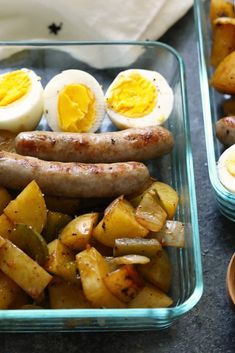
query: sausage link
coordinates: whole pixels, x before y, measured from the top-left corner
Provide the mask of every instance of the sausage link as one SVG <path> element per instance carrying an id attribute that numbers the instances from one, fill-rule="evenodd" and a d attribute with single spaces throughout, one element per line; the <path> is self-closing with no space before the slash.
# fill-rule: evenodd
<path id="1" fill-rule="evenodd" d="M 228 146 L 235 144 L 235 116 L 232 116 L 228 117 L 224 117 L 217 121 L 216 126 L 216 135 L 219 140 L 223 145 Z"/>
<path id="2" fill-rule="evenodd" d="M 166 129 L 157 125 L 156 127 L 136 128 L 116 132 L 96 133 L 82 133 L 44 132 L 37 131 L 35 132 L 24 132 L 19 134 L 16 138 L 15 143 L 16 151 L 21 154 L 37 157 L 44 160 L 67 162 L 98 163 L 108 163 L 130 161 L 142 161 L 161 156 L 170 152 L 173 146 L 173 138 L 171 133 Z"/>
<path id="3" fill-rule="evenodd" d="M 0 153 L 0 185 L 14 189 L 23 189 L 30 181 L 34 180 L 37 182 L 43 193 L 56 196 L 75 197 L 87 198 L 92 197 L 96 198 L 109 197 L 115 197 L 123 194 L 126 195 L 137 191 L 142 188 L 149 180 L 150 176 L 147 168 L 143 163 L 137 162 L 131 162 L 107 164 L 91 164 L 73 163 L 51 162 L 45 161 L 32 157 L 26 157 L 13 153 L 2 151 Z"/>

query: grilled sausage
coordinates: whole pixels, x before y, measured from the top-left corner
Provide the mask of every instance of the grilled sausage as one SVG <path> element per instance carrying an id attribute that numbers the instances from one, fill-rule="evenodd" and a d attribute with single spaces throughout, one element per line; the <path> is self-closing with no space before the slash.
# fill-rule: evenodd
<path id="1" fill-rule="evenodd" d="M 149 181 L 149 173 L 147 167 L 143 164 L 139 162 L 131 162 L 107 164 L 93 164 L 71 163 L 53 162 L 43 161 L 37 158 L 21 156 L 17 154 L 3 151 L 0 151 L 0 185 L 14 189 L 22 189 L 31 181 L 35 179 L 41 189 L 45 194 L 58 196 L 87 198 L 92 197 L 98 198 L 107 197 L 115 197 L 124 194 L 130 194 L 137 191 L 144 186 L 145 183 Z"/>
<path id="2" fill-rule="evenodd" d="M 217 121 L 216 126 L 216 135 L 219 140 L 223 145 L 228 146 L 235 144 L 235 116 L 231 116 L 229 117 L 225 117 Z"/>
<path id="3" fill-rule="evenodd" d="M 72 133 L 42 132 L 38 131 L 34 132 L 24 132 L 17 135 L 15 143 L 16 151 L 21 154 L 37 157 L 44 160 L 51 160 L 65 162 L 104 163 L 108 163 L 128 161 L 141 161 L 161 156 L 170 152 L 173 146 L 173 138 L 171 133 L 166 129 L 157 125 L 156 127 L 136 128 L 116 132 L 98 133 Z"/>

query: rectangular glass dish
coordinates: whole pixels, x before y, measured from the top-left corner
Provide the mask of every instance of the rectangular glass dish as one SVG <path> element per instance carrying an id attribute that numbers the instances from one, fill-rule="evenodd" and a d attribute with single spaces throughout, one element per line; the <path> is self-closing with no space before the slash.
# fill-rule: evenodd
<path id="1" fill-rule="evenodd" d="M 203 288 L 196 199 L 191 147 L 184 64 L 180 56 L 173 48 L 158 42 L 100 42 L 86 43 L 82 42 L 48 43 L 8 43 L 0 42 L 0 73 L 25 67 L 33 70 L 41 77 L 43 86 L 48 82 L 50 78 L 62 71 L 69 68 L 85 70 L 94 76 L 103 87 L 104 91 L 120 71 L 129 68 L 138 68 L 158 71 L 166 78 L 174 93 L 174 105 L 172 113 L 165 125 L 173 134 L 175 141 L 173 151 L 162 158 L 147 162 L 151 175 L 169 184 L 176 189 L 179 195 L 179 205 L 175 218 L 185 223 L 185 248 L 181 249 L 174 248 L 168 249 L 173 268 L 173 281 L 170 294 L 174 302 L 171 308 L 157 309 L 63 309 L 17 310 L 0 310 L 0 331 L 16 332 L 21 331 L 64 331 L 149 330 L 166 328 L 195 306 L 202 294 Z M 100 131 L 109 131 L 114 130 L 113 124 L 106 117 Z M 38 128 L 47 128 L 43 120 Z"/>
<path id="2" fill-rule="evenodd" d="M 200 81 L 202 102 L 204 123 L 207 154 L 210 181 L 214 190 L 215 195 L 218 206 L 222 214 L 232 221 L 235 221 L 235 194 L 227 190 L 221 183 L 217 174 L 217 162 L 224 148 L 217 138 L 216 136 L 215 125 L 218 119 L 222 117 L 221 107 L 225 97 L 208 84 L 213 72 L 213 68 L 210 64 L 211 48 L 212 42 L 210 20 L 209 13 L 210 1 L 194 0 L 194 7 L 195 21 L 198 39 L 199 67 Z"/>

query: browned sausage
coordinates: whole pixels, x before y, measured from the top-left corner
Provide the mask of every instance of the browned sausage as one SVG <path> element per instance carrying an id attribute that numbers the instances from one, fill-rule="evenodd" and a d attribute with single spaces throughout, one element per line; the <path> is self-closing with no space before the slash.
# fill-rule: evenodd
<path id="1" fill-rule="evenodd" d="M 235 116 L 231 116 L 229 117 L 225 117 L 217 121 L 216 126 L 216 135 L 219 140 L 223 145 L 228 146 L 235 144 Z"/>
<path id="2" fill-rule="evenodd" d="M 71 163 L 53 162 L 43 161 L 36 158 L 23 156 L 13 153 L 2 151 L 0 153 L 0 185 L 14 189 L 22 189 L 31 181 L 35 179 L 41 189 L 45 194 L 58 196 L 87 198 L 90 197 L 115 197 L 122 194 L 129 194 L 137 191 L 144 186 L 145 183 L 149 181 L 149 173 L 147 167 L 143 164 L 139 162 L 131 162 L 107 164 L 93 164 Z"/>
<path id="3" fill-rule="evenodd" d="M 98 133 L 72 133 L 42 132 L 38 131 L 34 132 L 23 132 L 18 135 L 15 142 L 16 151 L 21 154 L 37 157 L 41 159 L 68 162 L 99 163 L 109 163 L 127 161 L 141 161 L 161 156 L 170 152 L 173 146 L 173 138 L 171 133 L 166 129 L 157 125 L 156 127 L 136 128 L 116 132 Z"/>

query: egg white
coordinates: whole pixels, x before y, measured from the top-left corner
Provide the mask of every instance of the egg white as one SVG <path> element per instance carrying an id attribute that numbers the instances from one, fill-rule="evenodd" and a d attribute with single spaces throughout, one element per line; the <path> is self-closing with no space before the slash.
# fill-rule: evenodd
<path id="1" fill-rule="evenodd" d="M 227 169 L 226 164 L 227 161 L 231 159 L 232 155 L 234 156 L 235 154 L 235 144 L 233 145 L 223 152 L 218 161 L 217 167 L 218 175 L 220 181 L 223 185 L 225 188 L 234 193 L 235 193 L 235 176 L 232 176 Z"/>
<path id="2" fill-rule="evenodd" d="M 111 96 L 111 92 L 113 87 L 117 84 L 122 76 L 128 76 L 135 72 L 139 74 L 151 82 L 156 87 L 157 93 L 157 99 L 156 104 L 153 110 L 148 114 L 144 115 L 140 117 L 130 118 L 113 110 L 107 105 L 107 112 L 110 118 L 115 125 L 120 129 L 151 126 L 163 124 L 168 118 L 171 113 L 173 106 L 174 101 L 174 97 L 173 92 L 171 88 L 164 77 L 159 73 L 155 71 L 146 70 L 142 69 L 130 69 L 125 71 L 120 72 L 109 87 L 105 95 L 106 100 Z"/>
<path id="3" fill-rule="evenodd" d="M 60 127 L 59 123 L 58 106 L 58 100 L 60 91 L 67 85 L 76 84 L 83 84 L 91 90 L 95 97 L 95 109 L 96 115 L 94 124 L 91 127 L 87 132 L 93 132 L 97 131 L 100 126 L 105 115 L 105 102 L 103 90 L 97 80 L 93 76 L 86 72 L 81 70 L 69 69 L 71 70 L 66 70 L 55 76 L 49 81 L 44 90 L 44 113 L 49 126 L 54 131 L 63 131 Z"/>
<path id="4" fill-rule="evenodd" d="M 0 130 L 7 130 L 12 132 L 17 133 L 21 131 L 33 130 L 38 124 L 40 120 L 43 113 L 43 88 L 41 84 L 41 79 L 36 73 L 31 70 L 23 68 L 22 71 L 25 71 L 29 77 L 31 82 L 31 86 L 28 92 L 22 97 L 20 99 L 5 106 L 0 106 Z M 4 76 L 6 74 L 2 74 L 0 78 Z"/>

